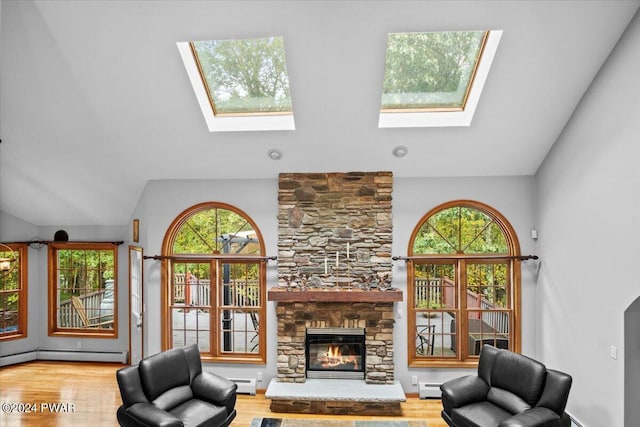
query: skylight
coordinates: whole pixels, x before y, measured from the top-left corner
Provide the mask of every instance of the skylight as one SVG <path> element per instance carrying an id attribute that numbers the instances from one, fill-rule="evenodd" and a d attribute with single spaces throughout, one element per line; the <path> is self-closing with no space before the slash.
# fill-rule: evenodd
<path id="1" fill-rule="evenodd" d="M 394 33 L 388 35 L 387 51 L 379 123 L 380 127 L 466 126 L 470 124 L 502 33 L 501 31 L 472 31 L 464 32 Z"/>
<path id="2" fill-rule="evenodd" d="M 283 37 L 269 37 L 253 39 L 196 41 L 178 43 L 178 47 L 204 116 L 210 131 L 274 130 L 285 129 L 295 129 L 294 125 L 285 57 Z"/>
<path id="3" fill-rule="evenodd" d="M 479 59 L 485 38 L 486 32 L 434 32 L 430 33 L 396 33 L 388 35 L 388 40 L 381 110 L 414 110 L 419 109 L 432 110 L 463 109 L 474 71 Z"/>

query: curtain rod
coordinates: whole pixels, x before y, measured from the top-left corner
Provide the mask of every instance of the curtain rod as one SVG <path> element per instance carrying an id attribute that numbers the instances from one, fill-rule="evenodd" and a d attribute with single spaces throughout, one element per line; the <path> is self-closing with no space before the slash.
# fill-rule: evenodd
<path id="1" fill-rule="evenodd" d="M 175 259 L 180 260 L 180 259 L 187 260 L 212 260 L 216 259 L 237 260 L 261 260 L 266 261 L 273 260 L 277 260 L 277 256 L 253 256 L 245 255 L 223 254 L 213 254 L 209 255 L 199 254 L 176 254 L 174 255 L 163 255 L 143 256 L 143 259 L 162 260 L 167 259 L 171 260 Z"/>
<path id="2" fill-rule="evenodd" d="M 403 261 L 416 260 L 428 260 L 436 258 L 466 258 L 471 259 L 475 258 L 482 259 L 514 259 L 523 261 L 526 260 L 536 260 L 540 258 L 536 255 L 516 255 L 518 256 L 510 255 L 471 255 L 455 254 L 451 255 L 437 254 L 432 255 L 426 255 L 404 256 L 393 256 L 392 259 L 394 261 L 405 260 Z"/>
<path id="3" fill-rule="evenodd" d="M 89 243 L 87 244 L 96 243 L 109 243 L 115 245 L 122 245 L 125 241 L 66 241 L 44 240 L 32 240 L 28 241 L 24 241 L 2 242 L 8 244 L 26 244 L 30 246 L 35 244 L 42 245 L 47 245 L 53 243 L 83 243 L 81 244 Z"/>

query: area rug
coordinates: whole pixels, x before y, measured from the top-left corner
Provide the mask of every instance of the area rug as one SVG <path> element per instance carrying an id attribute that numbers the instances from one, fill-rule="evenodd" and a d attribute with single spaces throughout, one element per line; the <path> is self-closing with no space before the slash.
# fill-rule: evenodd
<path id="1" fill-rule="evenodd" d="M 311 419 L 301 419 L 291 418 L 287 419 L 277 418 L 254 418 L 251 423 L 250 427 L 428 427 L 427 421 L 418 420 L 401 420 L 396 421 L 392 420 L 386 421 L 387 420 L 374 421 L 368 420 L 364 421 L 352 420 L 333 420 Z"/>

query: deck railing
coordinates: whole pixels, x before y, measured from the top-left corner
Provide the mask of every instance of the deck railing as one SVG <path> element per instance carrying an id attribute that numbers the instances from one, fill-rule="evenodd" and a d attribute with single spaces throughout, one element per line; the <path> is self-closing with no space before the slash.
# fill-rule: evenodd
<path id="1" fill-rule="evenodd" d="M 416 307 L 440 307 L 443 309 L 456 307 L 455 294 L 455 283 L 447 277 L 439 278 L 415 279 L 415 288 Z M 466 297 L 467 299 L 466 304 L 468 309 L 478 308 L 478 311 L 469 311 L 468 317 L 474 319 L 481 319 L 499 333 L 508 333 L 510 324 L 508 311 L 495 306 L 480 294 L 467 290 Z"/>
<path id="2" fill-rule="evenodd" d="M 73 304 L 72 300 L 70 299 L 60 302 L 58 317 L 59 326 L 63 328 L 83 328 L 91 326 L 91 324 L 85 326 L 81 315 Z M 83 307 L 89 319 L 99 319 L 101 310 L 101 306 L 106 290 L 95 291 L 84 295 L 77 296 Z"/>
<path id="3" fill-rule="evenodd" d="M 422 307 L 427 308 L 431 305 L 432 307 L 436 306 L 444 308 L 449 307 L 455 307 L 455 283 L 450 279 L 446 277 L 441 278 L 433 278 L 423 279 L 421 278 L 415 279 L 415 288 L 416 307 Z"/>
<path id="4" fill-rule="evenodd" d="M 187 279 L 183 273 L 178 273 L 174 275 L 173 289 L 174 295 L 174 302 L 178 304 L 182 304 L 202 306 L 211 306 L 211 296 L 210 279 L 200 279 L 192 275 Z M 247 281 L 234 281 L 228 284 L 224 284 L 225 288 L 230 292 L 230 301 L 225 305 L 233 305 L 239 307 L 260 307 L 260 289 L 258 280 L 249 280 Z"/>
<path id="5" fill-rule="evenodd" d="M 427 279 L 415 279 L 415 289 L 416 307 L 424 306 L 426 309 L 431 304 L 443 304 L 443 300 L 441 279 L 436 279 L 431 278 Z"/>
<path id="6" fill-rule="evenodd" d="M 500 311 L 500 307 L 497 307 L 479 293 L 475 293 L 467 289 L 467 308 L 477 308 L 480 310 L 469 313 L 469 318 L 482 319 L 485 323 L 489 325 L 499 333 L 509 333 L 509 313 L 506 311 Z"/>

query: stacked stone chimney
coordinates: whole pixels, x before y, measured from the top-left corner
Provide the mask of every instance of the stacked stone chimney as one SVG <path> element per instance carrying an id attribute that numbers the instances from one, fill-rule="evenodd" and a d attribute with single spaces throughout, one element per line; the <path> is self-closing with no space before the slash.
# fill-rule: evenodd
<path id="1" fill-rule="evenodd" d="M 279 232 L 278 255 L 278 270 L 279 280 L 304 273 L 311 275 L 324 275 L 326 259 L 328 274 L 346 275 L 348 269 L 351 277 L 358 278 L 364 275 L 391 274 L 392 216 L 391 210 L 393 177 L 391 172 L 353 172 L 349 173 L 280 173 L 278 198 L 279 202 L 278 218 Z M 347 261 L 347 244 L 349 244 L 349 260 Z M 336 252 L 339 257 L 336 268 Z"/>
<path id="2" fill-rule="evenodd" d="M 387 276 L 391 280 L 392 216 L 391 211 L 393 177 L 391 172 L 353 172 L 349 173 L 283 173 L 279 175 L 278 210 L 279 237 L 278 244 L 278 284 L 283 285 L 287 279 L 305 274 L 322 278 L 329 276 L 349 277 L 357 281 L 364 276 Z M 304 382 L 306 378 L 305 369 L 305 341 L 306 327 L 352 327 L 365 328 L 366 363 L 365 380 L 369 383 L 388 384 L 394 382 L 393 317 L 393 302 L 350 301 L 326 303 L 327 302 L 278 302 L 278 382 Z"/>

